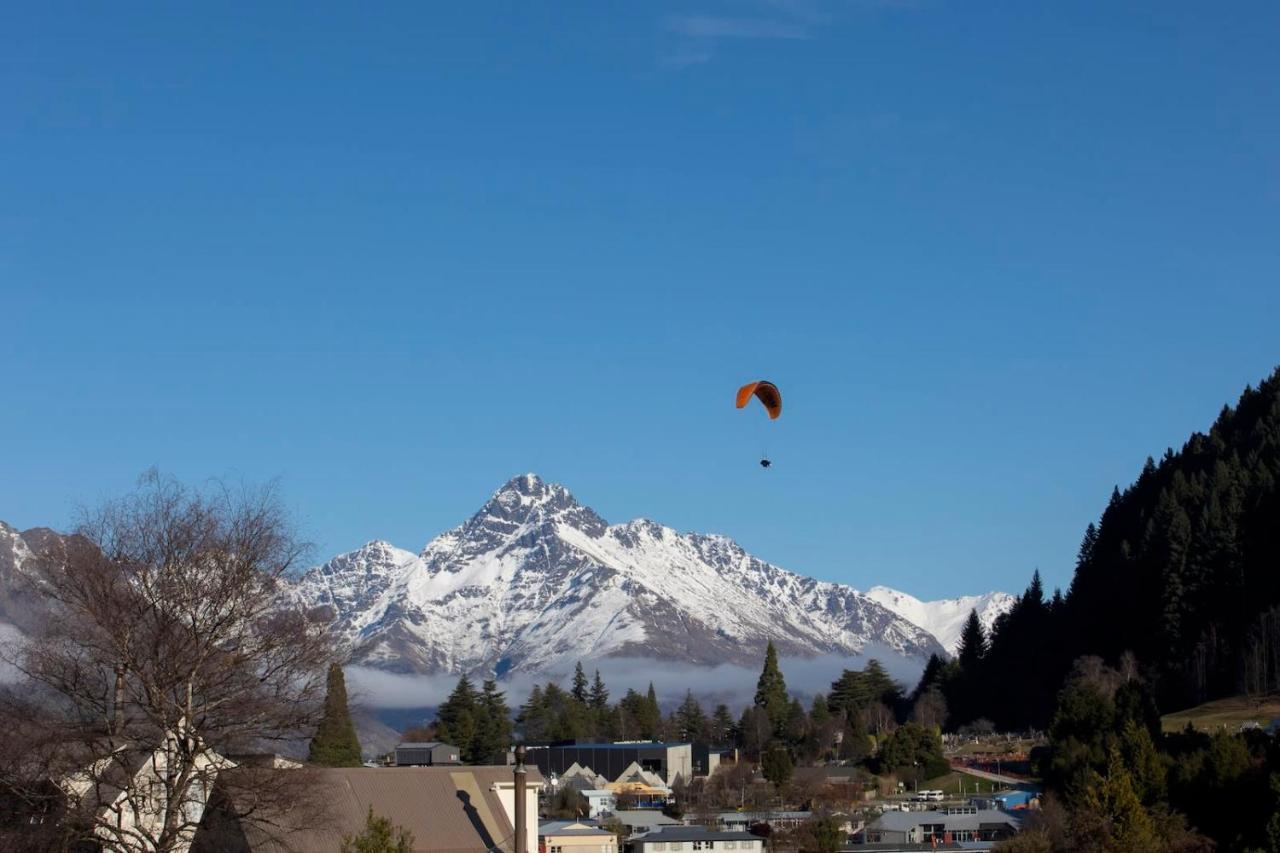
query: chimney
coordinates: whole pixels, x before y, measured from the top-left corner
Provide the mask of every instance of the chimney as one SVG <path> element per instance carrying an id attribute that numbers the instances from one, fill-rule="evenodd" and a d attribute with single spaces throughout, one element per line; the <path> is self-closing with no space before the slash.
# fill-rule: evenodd
<path id="1" fill-rule="evenodd" d="M 514 853 L 528 853 L 527 847 L 526 780 L 527 772 L 525 766 L 526 751 L 524 744 L 515 746 L 514 789 L 514 814 L 515 844 Z"/>

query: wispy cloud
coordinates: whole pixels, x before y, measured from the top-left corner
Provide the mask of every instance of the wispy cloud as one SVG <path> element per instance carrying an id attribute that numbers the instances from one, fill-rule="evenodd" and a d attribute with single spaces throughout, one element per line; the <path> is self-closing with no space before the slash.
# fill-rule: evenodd
<path id="1" fill-rule="evenodd" d="M 678 68 L 707 63 L 717 56 L 719 47 L 728 42 L 771 41 L 800 41 L 817 38 L 823 31 L 851 13 L 916 8 L 928 0 L 731 0 L 726 12 L 708 12 L 697 10 L 665 16 L 660 22 L 668 42 L 659 60 L 663 66 Z"/>
<path id="2" fill-rule="evenodd" d="M 811 36 L 808 26 L 802 22 L 763 18 L 727 17 L 722 16 L 695 14 L 668 17 L 665 22 L 667 29 L 680 35 L 694 38 L 717 39 L 805 39 Z"/>
<path id="3" fill-rule="evenodd" d="M 725 664 L 711 667 L 628 658 L 607 658 L 597 661 L 582 661 L 588 672 L 598 668 L 616 702 L 629 687 L 643 692 L 652 681 L 661 701 L 668 706 L 678 703 L 689 689 L 707 705 L 722 701 L 738 712 L 752 701 L 760 668 Z M 456 686 L 458 676 L 446 675 L 428 676 L 396 674 L 364 667 L 348 666 L 346 673 L 353 701 L 372 708 L 430 708 L 438 706 Z M 892 676 L 909 689 L 919 677 L 923 664 L 885 647 L 869 647 L 859 656 L 826 655 L 812 658 L 783 658 L 780 662 L 789 690 L 806 698 L 816 692 L 826 692 L 844 668 L 862 668 L 870 658 L 878 659 Z M 523 703 L 533 685 L 555 680 L 566 685 L 570 673 L 518 674 L 500 683 L 507 695 L 508 705 L 514 708 Z"/>

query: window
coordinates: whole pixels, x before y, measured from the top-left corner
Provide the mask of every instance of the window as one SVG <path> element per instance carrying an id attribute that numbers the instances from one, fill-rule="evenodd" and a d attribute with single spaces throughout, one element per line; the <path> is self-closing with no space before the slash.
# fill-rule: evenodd
<path id="1" fill-rule="evenodd" d="M 724 845 L 725 849 L 737 849 L 737 842 L 731 840 L 725 842 Z"/>
<path id="2" fill-rule="evenodd" d="M 655 842 L 647 846 L 649 846 L 654 853 L 661 853 L 666 850 L 666 842 Z"/>
<path id="3" fill-rule="evenodd" d="M 695 841 L 692 843 L 694 851 L 709 850 L 714 849 L 714 841 Z"/>
<path id="4" fill-rule="evenodd" d="M 683 848 L 683 844 L 680 842 L 670 842 L 668 849 L 671 851 L 681 851 Z"/>
<path id="5" fill-rule="evenodd" d="M 563 853 L 563 847 L 560 845 L 552 845 L 549 849 L 550 853 Z"/>

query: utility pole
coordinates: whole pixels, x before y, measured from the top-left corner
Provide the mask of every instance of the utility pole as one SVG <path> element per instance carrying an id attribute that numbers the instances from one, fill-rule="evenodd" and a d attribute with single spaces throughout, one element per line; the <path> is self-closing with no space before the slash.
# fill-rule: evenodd
<path id="1" fill-rule="evenodd" d="M 526 751 L 524 744 L 520 744 L 515 747 L 514 787 L 515 853 L 528 853 L 527 848 L 526 782 L 527 772 L 525 765 Z"/>

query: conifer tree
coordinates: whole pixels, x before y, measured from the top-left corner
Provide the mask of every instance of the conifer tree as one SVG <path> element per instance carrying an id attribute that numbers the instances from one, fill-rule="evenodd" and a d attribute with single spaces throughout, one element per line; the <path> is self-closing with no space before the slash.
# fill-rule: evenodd
<path id="1" fill-rule="evenodd" d="M 481 694 L 478 701 L 478 717 L 475 735 L 469 750 L 468 762 L 478 764 L 500 763 L 512 741 L 512 727 L 504 693 L 498 689 L 496 680 L 491 678 L 484 681 Z"/>
<path id="2" fill-rule="evenodd" d="M 390 819 L 375 815 L 371 805 L 368 810 L 364 832 L 359 835 L 344 835 L 340 848 L 341 853 L 412 853 L 414 836 L 409 830 L 392 823 Z"/>
<path id="3" fill-rule="evenodd" d="M 754 700 L 755 705 L 765 710 L 775 731 L 780 733 L 785 726 L 788 718 L 789 700 L 784 678 L 780 670 L 776 649 L 770 639 L 766 649 L 765 661 L 758 682 Z"/>
<path id="4" fill-rule="evenodd" d="M 761 771 L 763 776 L 780 789 L 788 783 L 794 771 L 794 763 L 789 752 L 784 746 L 776 745 L 764 751 L 761 760 Z"/>
<path id="5" fill-rule="evenodd" d="M 608 706 L 609 693 L 598 669 L 594 672 L 594 678 L 588 699 L 588 702 L 591 708 L 599 712 L 605 711 Z"/>
<path id="6" fill-rule="evenodd" d="M 809 716 L 812 723 L 816 726 L 822 726 L 830 720 L 831 716 L 830 710 L 825 695 L 819 692 L 814 695 Z"/>
<path id="7" fill-rule="evenodd" d="M 589 694 L 588 681 L 580 660 L 576 665 L 572 682 L 571 693 L 573 698 L 584 706 L 588 704 Z"/>
<path id="8" fill-rule="evenodd" d="M 690 690 L 688 690 L 685 699 L 677 710 L 675 715 L 680 739 L 690 741 L 701 740 L 707 725 L 706 717 L 699 703 Z"/>
<path id="9" fill-rule="evenodd" d="M 357 767 L 361 765 L 361 750 L 349 712 L 343 670 L 336 662 L 329 666 L 323 715 L 310 745 L 309 762 L 329 767 Z"/>
<path id="10" fill-rule="evenodd" d="M 711 723 L 711 739 L 715 745 L 727 745 L 733 742 L 735 738 L 735 722 L 727 705 L 722 703 L 716 706 Z"/>
<path id="11" fill-rule="evenodd" d="M 662 720 L 660 707 L 653 683 L 650 681 L 643 709 L 643 716 L 640 721 L 641 727 L 641 736 L 647 739 L 657 739 Z"/>
<path id="12" fill-rule="evenodd" d="M 958 651 L 958 659 L 963 670 L 967 673 L 976 673 L 977 669 L 987 652 L 987 639 L 983 628 L 975 610 L 971 610 L 963 630 Z"/>
<path id="13" fill-rule="evenodd" d="M 540 685 L 535 684 L 531 689 L 530 693 L 517 718 L 523 739 L 527 741 L 540 741 L 548 739 L 548 734 L 551 724 L 545 705 L 543 692 Z"/>
<path id="14" fill-rule="evenodd" d="M 1160 847 L 1152 819 L 1143 806 L 1134 788 L 1132 778 L 1125 766 L 1119 751 L 1113 746 L 1109 752 L 1106 776 L 1093 775 L 1093 783 L 1087 789 L 1083 797 L 1082 808 L 1103 818 L 1109 830 L 1110 840 L 1114 846 L 1109 849 L 1137 852 L 1156 851 Z"/>
<path id="15" fill-rule="evenodd" d="M 478 711 L 477 695 L 467 676 L 463 675 L 448 698 L 437 711 L 436 727 L 438 740 L 459 747 L 466 759 L 471 760 L 470 752 L 476 736 Z"/>

